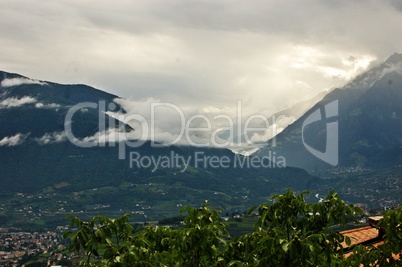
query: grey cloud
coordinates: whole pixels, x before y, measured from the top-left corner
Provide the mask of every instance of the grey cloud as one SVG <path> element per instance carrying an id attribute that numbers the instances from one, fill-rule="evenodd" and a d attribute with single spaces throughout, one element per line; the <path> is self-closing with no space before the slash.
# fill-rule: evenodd
<path id="1" fill-rule="evenodd" d="M 1 82 L 1 86 L 4 87 L 9 87 L 22 85 L 27 84 L 32 84 L 47 85 L 47 83 L 45 82 L 40 81 L 26 78 L 13 78 L 9 79 L 5 79 Z"/>
<path id="2" fill-rule="evenodd" d="M 63 142 L 68 140 L 67 139 L 65 132 L 54 132 L 50 133 L 46 133 L 41 137 L 33 139 L 39 144 L 43 145 L 57 143 Z"/>
<path id="3" fill-rule="evenodd" d="M 0 100 L 0 109 L 11 108 L 19 107 L 25 105 L 29 104 L 36 103 L 36 99 L 29 96 L 25 96 L 21 98 L 10 97 L 5 99 Z"/>
<path id="4" fill-rule="evenodd" d="M 393 7 L 397 9 L 397 10 L 402 12 L 402 2 L 399 0 L 388 0 L 388 1 Z"/>
<path id="5" fill-rule="evenodd" d="M 7 53 L 0 51 L 0 59 L 6 70 L 22 73 L 31 77 L 65 83 L 85 83 L 122 96 L 138 99 L 152 97 L 182 105 L 193 105 L 198 107 L 210 105 L 220 108 L 233 107 L 238 99 L 242 99 L 248 112 L 267 109 L 273 112 L 335 86 L 342 86 L 347 80 L 363 71 L 367 66 L 366 61 L 381 61 L 402 47 L 400 6 L 397 1 L 324 1 L 312 0 L 290 1 L 181 1 L 177 0 L 137 1 L 122 0 L 117 2 L 101 1 L 91 2 L 74 0 L 66 2 L 40 2 L 24 1 L 3 3 L 0 13 L 0 45 L 7 48 Z M 355 64 L 343 63 L 352 56 L 356 58 Z"/>
<path id="6" fill-rule="evenodd" d="M 36 109 L 37 108 L 52 109 L 57 109 L 61 107 L 61 105 L 54 103 L 46 104 L 39 102 L 35 104 Z"/>
<path id="7" fill-rule="evenodd" d="M 25 141 L 29 134 L 17 133 L 19 134 L 17 134 L 13 136 L 9 136 L 5 137 L 0 140 L 0 146 L 15 146 L 20 145 L 25 142 Z"/>
<path id="8" fill-rule="evenodd" d="M 45 104 L 41 102 L 37 102 L 37 99 L 29 96 L 25 96 L 20 98 L 12 97 L 11 97 L 0 99 L 0 109 L 4 109 L 21 107 L 22 106 L 31 104 L 35 104 L 35 108 L 53 109 L 57 109 L 61 107 L 61 105 L 55 103 L 51 103 Z"/>

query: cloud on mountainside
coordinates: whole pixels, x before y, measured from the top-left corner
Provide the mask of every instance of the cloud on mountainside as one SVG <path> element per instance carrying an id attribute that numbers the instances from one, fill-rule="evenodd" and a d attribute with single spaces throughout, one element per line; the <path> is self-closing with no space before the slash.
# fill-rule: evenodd
<path id="1" fill-rule="evenodd" d="M 45 82 L 40 81 L 27 78 L 12 78 L 10 79 L 5 79 L 1 82 L 1 86 L 4 87 L 9 87 L 18 86 L 26 84 L 34 84 L 43 85 L 47 85 L 47 83 Z"/>
<path id="2" fill-rule="evenodd" d="M 57 109 L 61 107 L 61 105 L 54 103 L 45 104 L 41 102 L 38 102 L 36 98 L 29 96 L 24 96 L 20 98 L 14 97 L 10 97 L 1 99 L 1 96 L 0 99 L 0 109 L 17 108 L 22 106 L 31 104 L 35 104 L 35 108 L 53 109 Z"/>
<path id="3" fill-rule="evenodd" d="M 61 105 L 55 103 L 45 104 L 44 104 L 40 102 L 39 102 L 35 104 L 35 107 L 38 108 L 53 109 L 57 109 L 61 107 Z"/>
<path id="4" fill-rule="evenodd" d="M 97 142 L 101 143 L 125 141 L 144 140 L 153 141 L 159 144 L 168 144 L 200 146 L 221 147 L 231 148 L 235 151 L 242 151 L 256 148 L 256 143 L 266 141 L 274 136 L 285 128 L 288 124 L 293 122 L 294 118 L 283 116 L 276 118 L 276 121 L 271 121 L 268 117 L 261 114 L 249 114 L 248 118 L 242 115 L 241 105 L 238 110 L 228 109 L 224 111 L 210 107 L 201 108 L 186 106 L 185 108 L 168 103 L 155 99 L 148 99 L 139 101 L 119 98 L 114 100 L 121 108 L 125 110 L 124 114 L 117 112 L 107 112 L 108 115 L 122 122 L 121 126 L 128 124 L 135 130 L 128 132 L 121 129 L 125 127 L 111 128 L 82 139 L 83 142 Z M 248 140 L 244 138 L 245 127 L 247 127 L 247 134 Z"/>
<path id="5" fill-rule="evenodd" d="M 29 140 L 33 140 L 34 141 L 41 145 L 45 145 L 50 144 L 63 142 L 68 140 L 64 131 L 59 131 L 61 132 L 57 132 L 47 133 L 42 136 L 43 137 L 35 138 L 29 138 L 29 132 L 28 134 L 18 133 L 12 136 L 8 136 L 1 139 L 0 142 L 0 147 L 3 146 L 15 146 L 22 145 L 25 141 Z"/>
<path id="6" fill-rule="evenodd" d="M 20 145 L 25 142 L 25 141 L 29 134 L 27 134 L 17 133 L 16 135 L 12 136 L 4 137 L 4 138 L 0 140 L 0 146 L 15 146 Z"/>
<path id="7" fill-rule="evenodd" d="M 214 146 L 210 138 L 212 133 L 219 128 L 230 126 L 227 120 L 214 119 L 215 114 L 208 108 L 201 110 L 196 107 L 189 106 L 183 107 L 163 102 L 157 99 L 148 99 L 139 101 L 128 99 L 119 98 L 114 101 L 126 111 L 124 115 L 117 112 L 107 112 L 108 115 L 129 125 L 136 130 L 128 132 L 122 132 L 119 128 L 109 129 L 104 132 L 99 132 L 92 136 L 84 138 L 83 141 L 88 142 L 114 142 L 124 140 L 150 140 L 161 143 L 172 143 L 182 145 L 187 145 Z M 190 131 L 186 133 L 184 129 L 197 128 L 207 129 L 207 131 Z M 217 136 L 214 139 L 218 144 L 226 141 Z M 227 114 L 229 116 L 234 114 Z"/>
<path id="8" fill-rule="evenodd" d="M 57 143 L 63 142 L 68 140 L 64 131 L 59 131 L 61 132 L 57 132 L 47 133 L 45 134 L 41 137 L 33 139 L 39 144 L 42 145 Z"/>
<path id="9" fill-rule="evenodd" d="M 24 96 L 24 97 L 17 99 L 19 98 L 12 97 L 0 100 L 0 109 L 13 108 L 22 106 L 28 104 L 36 103 L 37 102 L 35 98 L 28 96 Z"/>

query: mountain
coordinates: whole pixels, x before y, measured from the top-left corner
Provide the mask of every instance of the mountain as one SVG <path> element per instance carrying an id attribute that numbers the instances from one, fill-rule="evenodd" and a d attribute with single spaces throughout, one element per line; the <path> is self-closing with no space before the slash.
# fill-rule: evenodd
<path id="1" fill-rule="evenodd" d="M 153 147 L 148 141 L 138 147 L 126 147 L 123 155 L 123 159 L 119 159 L 121 148 L 118 143 L 106 144 L 100 143 L 93 147 L 79 147 L 70 142 L 64 128 L 71 126 L 73 135 L 79 140 L 94 136 L 101 130 L 119 124 L 116 120 L 102 112 L 102 105 L 108 107 L 113 106 L 115 111 L 126 112 L 114 102 L 117 96 L 83 85 L 63 85 L 50 82 L 34 80 L 17 74 L 0 72 L 0 152 L 0 197 L 4 203 L 8 203 L 8 212 L 23 209 L 27 206 L 51 212 L 60 212 L 60 204 L 64 210 L 94 211 L 94 207 L 108 207 L 109 211 L 132 210 L 139 205 L 143 207 L 153 207 L 149 219 L 164 215 L 168 211 L 176 215 L 180 205 L 198 205 L 206 199 L 225 208 L 246 207 L 256 203 L 273 193 L 282 191 L 289 187 L 298 190 L 315 187 L 321 180 L 298 168 L 278 168 L 266 166 L 271 162 L 267 159 L 263 166 L 249 166 L 253 157 L 247 158 L 237 155 L 226 149 L 200 148 L 185 146 Z M 201 155 L 205 159 L 226 159 L 231 162 L 225 167 L 214 167 L 212 163 L 205 166 L 196 162 L 195 155 Z M 73 114 L 71 125 L 64 120 L 72 107 L 83 102 L 87 107 L 81 107 Z M 165 159 L 165 166 L 161 168 L 153 168 L 152 159 Z M 125 124 L 121 131 L 136 131 Z M 189 166 L 185 166 L 183 159 L 190 159 Z M 29 199 L 20 197 L 29 195 Z"/>
<path id="2" fill-rule="evenodd" d="M 383 63 L 363 73 L 341 88 L 333 90 L 295 122 L 289 126 L 274 139 L 269 141 L 267 146 L 254 154 L 261 156 L 273 152 L 286 158 L 288 166 L 294 166 L 310 170 L 335 167 L 366 166 L 371 168 L 388 167 L 402 164 L 402 55 L 395 53 Z M 271 145 L 276 142 L 276 146 Z"/>

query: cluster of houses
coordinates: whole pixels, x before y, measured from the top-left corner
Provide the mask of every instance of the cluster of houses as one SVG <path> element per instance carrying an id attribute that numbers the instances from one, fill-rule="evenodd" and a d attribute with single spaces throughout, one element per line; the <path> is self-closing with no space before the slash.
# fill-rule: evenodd
<path id="1" fill-rule="evenodd" d="M 58 248 L 63 248 L 63 245 L 59 244 L 62 238 L 58 233 L 49 231 L 44 233 L 32 232 L 34 233 L 26 232 L 18 232 L 10 231 L 7 229 L 2 228 L 0 231 L 0 266 L 21 266 L 19 263 L 24 260 L 26 260 L 32 256 L 38 255 L 52 251 Z M 57 255 L 54 256 L 57 258 Z"/>

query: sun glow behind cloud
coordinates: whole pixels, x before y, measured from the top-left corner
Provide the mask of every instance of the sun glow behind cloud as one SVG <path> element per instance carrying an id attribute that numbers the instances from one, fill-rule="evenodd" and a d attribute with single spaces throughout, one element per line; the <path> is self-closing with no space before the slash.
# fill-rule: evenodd
<path id="1" fill-rule="evenodd" d="M 348 80 L 361 72 L 377 60 L 383 60 L 402 46 L 400 5 L 393 1 L 326 1 L 306 0 L 287 2 L 253 0 L 246 3 L 242 1 L 183 1 L 175 0 L 159 1 L 104 1 L 34 2 L 22 0 L 4 3 L 0 12 L 0 45 L 7 48 L 7 53 L 0 51 L 0 57 L 5 69 L 38 78 L 65 83 L 85 83 L 124 97 L 139 99 L 155 98 L 181 105 L 192 105 L 201 108 L 209 106 L 219 109 L 232 109 L 240 98 L 247 113 L 263 112 L 272 113 L 304 99 L 310 98 L 325 90 L 342 85 Z"/>

